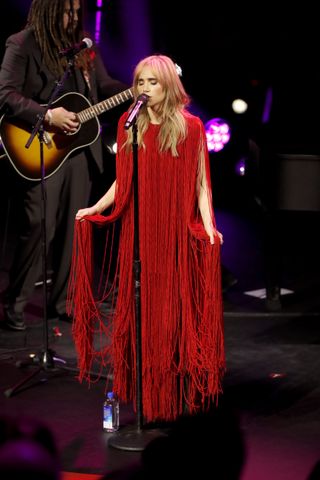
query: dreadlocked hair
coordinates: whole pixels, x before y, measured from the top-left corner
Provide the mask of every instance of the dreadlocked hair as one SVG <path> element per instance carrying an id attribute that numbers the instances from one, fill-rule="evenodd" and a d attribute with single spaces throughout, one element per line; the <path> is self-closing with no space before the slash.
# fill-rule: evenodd
<path id="1" fill-rule="evenodd" d="M 169 57 L 162 55 L 154 55 L 145 58 L 139 62 L 134 71 L 133 88 L 135 100 L 138 95 L 138 82 L 143 68 L 149 67 L 157 80 L 163 88 L 165 93 L 165 97 L 157 112 L 160 116 L 161 120 L 161 125 L 158 139 L 160 152 L 171 150 L 172 156 L 178 156 L 177 145 L 185 139 L 187 134 L 185 117 L 188 115 L 186 108 L 189 103 L 189 98 L 178 75 L 176 66 Z M 141 109 L 137 120 L 138 130 L 138 145 L 144 147 L 143 136 L 148 128 L 150 121 L 146 106 Z M 124 146 L 128 149 L 132 143 L 132 133 L 130 129 Z"/>
<path id="2" fill-rule="evenodd" d="M 73 1 L 70 0 L 69 24 L 66 30 L 63 22 L 66 5 L 66 0 L 33 0 L 28 15 L 26 28 L 32 28 L 37 42 L 40 48 L 44 62 L 49 70 L 53 73 L 58 76 L 62 75 L 67 64 L 66 58 L 58 56 L 60 51 L 71 46 L 75 43 L 80 42 L 83 36 L 82 9 L 78 12 L 78 22 L 74 27 L 74 14 Z M 89 49 L 85 49 L 78 54 L 76 58 L 75 65 L 78 67 L 88 71 L 91 67 L 91 59 Z M 81 7 L 82 7 L 82 1 L 80 1 Z"/>

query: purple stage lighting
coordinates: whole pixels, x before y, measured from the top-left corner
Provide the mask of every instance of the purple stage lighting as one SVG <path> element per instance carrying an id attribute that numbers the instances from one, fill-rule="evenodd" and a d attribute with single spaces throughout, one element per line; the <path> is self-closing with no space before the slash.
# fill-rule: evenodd
<path id="1" fill-rule="evenodd" d="M 95 29 L 95 41 L 98 45 L 100 42 L 100 38 L 102 19 L 102 12 L 101 10 L 103 6 L 103 0 L 97 0 L 96 6 L 96 10 Z"/>
<path id="2" fill-rule="evenodd" d="M 95 40 L 96 44 L 99 44 L 100 42 L 101 24 L 102 22 L 102 12 L 99 10 L 98 9 L 96 13 L 95 28 Z"/>
<path id="3" fill-rule="evenodd" d="M 240 176 L 244 176 L 246 172 L 246 170 L 245 165 L 246 167 L 246 161 L 245 157 L 240 157 L 235 166 L 235 173 Z"/>
<path id="4" fill-rule="evenodd" d="M 229 142 L 231 136 L 230 127 L 226 121 L 220 118 L 214 118 L 210 120 L 205 124 L 207 143 L 209 152 L 217 152 L 223 149 L 225 145 Z"/>

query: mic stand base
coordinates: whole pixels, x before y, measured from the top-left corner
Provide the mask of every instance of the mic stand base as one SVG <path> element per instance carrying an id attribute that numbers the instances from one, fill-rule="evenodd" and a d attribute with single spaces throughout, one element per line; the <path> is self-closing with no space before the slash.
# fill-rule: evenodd
<path id="1" fill-rule="evenodd" d="M 163 431 L 156 429 L 141 429 L 136 426 L 129 425 L 112 434 L 108 441 L 109 446 L 120 450 L 131 451 L 143 451 L 144 449 L 150 441 L 160 436 L 167 436 Z"/>
<path id="2" fill-rule="evenodd" d="M 36 370 L 35 370 L 24 378 L 21 381 L 4 391 L 4 395 L 9 398 L 21 391 L 22 387 L 27 384 L 30 380 L 42 372 L 50 373 L 55 373 L 59 371 L 63 371 L 72 372 L 77 374 L 79 373 L 79 369 L 75 367 L 68 367 L 66 361 L 60 358 L 55 356 L 55 351 L 48 349 L 44 351 L 37 355 L 30 355 L 28 360 L 16 362 L 16 367 L 21 368 L 31 366 L 37 366 Z M 109 375 L 104 375 L 91 371 L 86 373 L 93 377 L 95 376 L 101 378 L 109 379 Z"/>

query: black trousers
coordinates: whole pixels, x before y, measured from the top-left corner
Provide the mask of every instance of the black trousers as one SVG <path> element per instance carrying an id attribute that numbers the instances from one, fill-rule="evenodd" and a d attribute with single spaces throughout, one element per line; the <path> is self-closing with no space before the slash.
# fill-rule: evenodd
<path id="1" fill-rule="evenodd" d="M 50 258 L 50 267 L 53 272 L 52 283 L 48 304 L 51 310 L 58 314 L 65 314 L 67 289 L 69 277 L 72 249 L 75 215 L 78 209 L 87 206 L 91 189 L 92 182 L 87 155 L 83 152 L 71 158 L 68 158 L 54 174 L 45 180 L 46 204 L 46 234 L 47 254 Z M 9 273 L 9 285 L 6 292 L 6 303 L 10 305 L 17 314 L 23 312 L 32 295 L 37 281 L 41 275 L 43 263 L 41 227 L 42 221 L 42 205 L 41 182 L 25 181 L 22 199 L 22 210 L 18 228 L 18 239 L 11 267 Z"/>

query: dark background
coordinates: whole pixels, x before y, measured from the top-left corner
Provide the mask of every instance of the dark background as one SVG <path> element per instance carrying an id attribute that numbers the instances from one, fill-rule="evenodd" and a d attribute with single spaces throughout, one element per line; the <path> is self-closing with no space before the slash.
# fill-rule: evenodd
<path id="1" fill-rule="evenodd" d="M 294 118 L 300 121 L 318 118 L 319 92 L 319 61 L 318 20 L 315 3 L 304 2 L 297 5 L 284 6 L 281 2 L 253 2 L 243 1 L 232 5 L 228 2 L 187 2 L 163 0 L 103 0 L 100 46 L 110 72 L 130 84 L 134 66 L 141 57 L 154 53 L 162 53 L 170 56 L 182 67 L 184 84 L 193 101 L 193 107 L 205 121 L 214 116 L 231 116 L 230 101 L 237 95 L 242 94 L 252 101 L 245 120 L 253 128 L 260 117 L 264 88 L 271 82 L 281 87 L 282 101 L 282 116 L 292 123 Z M 13 0 L 6 3 L 1 23 L 0 44 L 0 55 L 3 55 L 5 37 L 24 26 L 30 0 Z M 87 0 L 87 26 L 93 36 L 96 10 L 96 0 Z M 308 119 L 300 116 L 308 115 Z"/>
<path id="2" fill-rule="evenodd" d="M 224 295 L 224 315 L 227 364 L 224 395 L 239 414 L 247 445 L 247 459 L 242 480 L 304 480 L 319 456 L 320 409 L 319 366 L 320 354 L 319 307 L 319 212 L 284 212 L 272 233 L 276 247 L 274 255 L 282 255 L 282 286 L 290 291 L 282 297 L 282 309 L 274 313 L 266 310 L 262 294 L 252 295 L 252 291 L 261 292 L 265 286 L 264 269 L 265 261 L 261 238 L 263 215 L 248 173 L 240 178 L 234 171 L 239 157 L 248 160 L 248 139 L 258 139 L 261 128 L 261 117 L 267 88 L 272 86 L 275 102 L 272 117 L 274 129 L 293 156 L 297 147 L 296 138 L 300 139 L 301 152 L 319 155 L 319 70 L 317 5 L 302 1 L 297 6 L 268 2 L 181 2 L 173 0 L 105 0 L 102 12 L 101 49 L 110 73 L 129 84 L 134 66 L 142 57 L 154 53 L 163 53 L 172 57 L 182 68 L 184 84 L 192 99 L 191 107 L 205 122 L 215 116 L 226 118 L 232 125 L 232 140 L 222 152 L 210 155 L 213 172 L 213 192 L 219 229 L 223 232 L 225 241 L 222 250 L 223 261 L 239 282 Z M 35 414 L 51 427 L 57 439 L 64 471 L 103 474 L 130 463 L 137 458 L 135 453 L 122 452 L 108 447 L 108 437 L 101 432 L 102 410 L 105 384 L 103 379 L 90 387 L 79 383 L 73 372 L 36 375 L 32 384 L 10 399 L 2 393 L 31 373 L 15 367 L 17 362 L 43 344 L 42 289 L 38 288 L 27 310 L 27 332 L 7 332 L 0 329 L 0 410 L 4 413 Z M 5 159 L 0 160 L 0 220 L 1 259 L 0 292 L 7 285 L 7 266 L 13 254 L 15 228 L 18 223 L 13 204 L 18 190 L 17 175 Z M 0 53 L 2 57 L 6 37 L 24 26 L 30 0 L 7 0 L 1 6 Z M 69 366 L 77 366 L 70 323 L 49 324 L 50 345 Z M 245 116 L 235 117 L 230 108 L 231 101 L 240 94 L 248 100 L 249 108 Z M 310 192 L 310 187 L 303 180 L 303 172 L 313 161 L 299 167 L 292 190 Z M 126 426 L 135 420 L 131 406 L 120 405 L 121 426 Z M 88 28 L 94 37 L 95 1 L 88 1 Z M 107 129 L 110 133 L 116 121 L 116 112 Z M 313 176 L 317 192 L 319 167 Z M 193 438 L 189 442 L 201 442 L 202 438 Z M 106 161 L 114 162 L 114 155 Z M 301 163 L 301 156 L 293 159 Z"/>
<path id="3" fill-rule="evenodd" d="M 264 177 L 252 161 L 248 140 L 260 139 L 262 127 L 261 119 L 267 90 L 271 85 L 273 92 L 273 105 L 271 120 L 277 139 L 285 145 L 287 153 L 320 155 L 319 117 L 320 101 L 319 88 L 320 82 L 318 45 L 319 27 L 315 4 L 307 1 L 296 5 L 284 5 L 280 2 L 254 2 L 244 1 L 232 4 L 228 2 L 191 2 L 168 0 L 104 0 L 101 10 L 101 27 L 99 45 L 107 67 L 113 76 L 131 84 L 133 68 L 142 57 L 155 53 L 170 55 L 182 69 L 182 80 L 192 100 L 191 110 L 200 116 L 204 123 L 213 117 L 222 117 L 231 124 L 231 141 L 222 152 L 210 154 L 212 170 L 213 196 L 216 207 L 247 214 L 262 214 L 256 201 L 260 199 L 262 183 L 269 192 L 273 189 L 273 169 Z M 0 57 L 4 51 L 6 36 L 24 27 L 31 0 L 12 0 L 6 2 L 5 11 L 2 15 L 0 34 Z M 8 214 L 7 196 L 17 188 L 15 172 L 5 158 L 0 160 L 2 231 Z M 224 260 L 236 273 L 239 260 L 233 252 L 233 234 L 228 223 L 220 215 L 219 224 L 225 235 Z M 298 173 L 291 189 L 299 195 L 301 191 L 317 190 L 319 168 L 315 168 L 316 175 L 309 174 L 316 184 L 310 187 Z M 113 110 L 105 120 L 106 127 L 103 132 L 105 143 L 114 137 L 119 110 Z M 90 34 L 95 38 L 96 0 L 87 0 L 86 24 Z M 236 115 L 232 112 L 231 103 L 238 95 L 248 101 L 248 111 L 242 115 Z M 106 159 L 106 181 L 101 187 L 103 191 L 114 174 L 114 156 Z M 240 177 L 235 171 L 238 160 L 245 160 L 247 168 L 246 175 Z M 299 138 L 299 153 L 296 142 Z"/>

